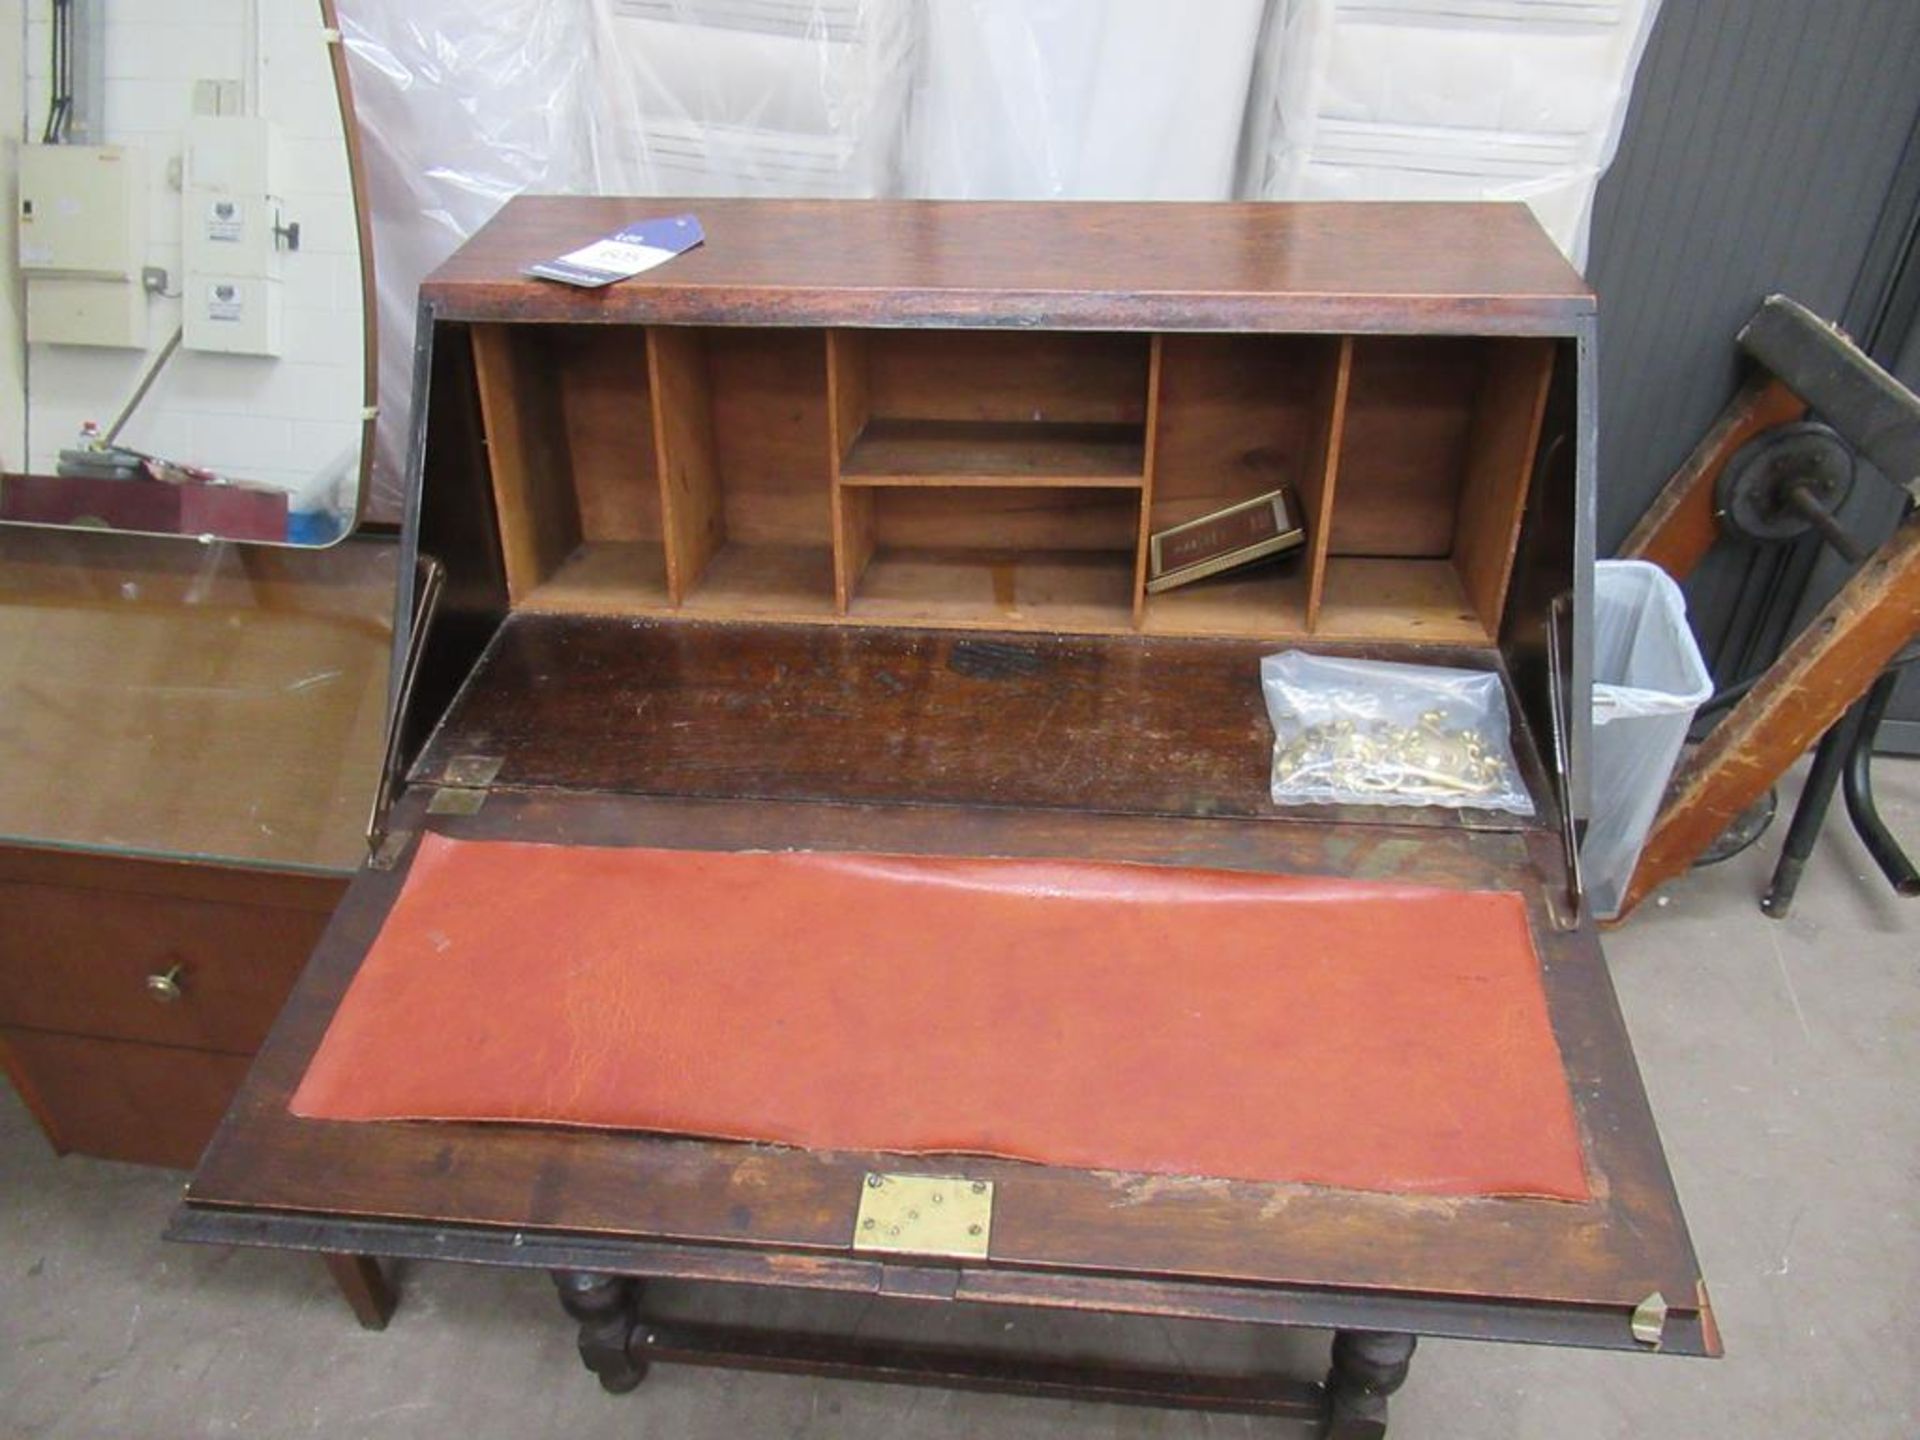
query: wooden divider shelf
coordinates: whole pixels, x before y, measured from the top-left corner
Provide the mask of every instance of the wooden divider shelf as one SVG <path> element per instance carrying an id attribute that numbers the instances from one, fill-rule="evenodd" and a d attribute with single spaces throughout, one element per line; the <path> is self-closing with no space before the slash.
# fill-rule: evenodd
<path id="1" fill-rule="evenodd" d="M 1136 425 L 1062 422 L 913 420 L 870 420 L 855 438 L 839 469 L 840 484 L 856 486 L 938 485 L 943 486 L 1141 487 L 1144 483 L 1144 428 Z"/>
<path id="2" fill-rule="evenodd" d="M 1071 631 L 1487 644 L 1497 637 L 1555 356 L 1555 341 L 1526 337 L 1071 332 L 480 324 L 472 327 L 476 374 L 509 591 L 517 606 L 559 611 Z M 1160 594 L 1144 593 L 1150 534 L 1285 485 L 1309 537 L 1298 554 Z"/>

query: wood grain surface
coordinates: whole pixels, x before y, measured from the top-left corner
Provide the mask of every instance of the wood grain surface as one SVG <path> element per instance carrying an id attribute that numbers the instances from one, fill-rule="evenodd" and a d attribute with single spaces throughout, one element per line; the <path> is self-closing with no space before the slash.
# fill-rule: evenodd
<path id="1" fill-rule="evenodd" d="M 1595 306 L 1591 293 L 1522 204 L 1174 204 L 517 197 L 423 284 L 423 298 L 444 318 L 677 324 L 963 326 L 1121 330 L 1267 330 L 1481 334 L 1566 333 Z M 640 277 L 590 292 L 521 276 L 522 267 L 578 247 L 635 220 L 691 210 L 700 217 L 707 243 Z"/>

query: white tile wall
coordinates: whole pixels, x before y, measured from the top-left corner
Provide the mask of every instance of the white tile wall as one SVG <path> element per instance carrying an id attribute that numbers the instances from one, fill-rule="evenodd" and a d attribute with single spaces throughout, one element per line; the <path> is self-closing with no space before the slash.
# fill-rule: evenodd
<path id="1" fill-rule="evenodd" d="M 358 437 L 364 392 L 359 249 L 343 135 L 318 0 L 260 0 L 261 112 L 284 131 L 286 166 L 281 182 L 286 216 L 302 226 L 301 249 L 283 258 L 284 354 L 276 359 L 178 352 L 121 438 L 130 446 L 290 490 L 295 508 L 323 503 L 321 474 Z M 167 267 L 173 290 L 182 288 L 181 197 L 169 181 L 169 162 L 179 157 L 195 80 L 243 78 L 243 0 L 144 0 L 109 7 L 104 138 L 143 148 L 148 168 L 151 240 L 146 263 Z M 107 424 L 129 395 L 148 357 L 131 352 L 36 345 L 28 353 L 27 410 L 29 465 L 50 471 L 85 419 Z M 27 0 L 25 138 L 37 141 L 47 102 L 48 0 Z M 155 350 L 180 322 L 178 299 L 154 299 L 149 328 Z"/>

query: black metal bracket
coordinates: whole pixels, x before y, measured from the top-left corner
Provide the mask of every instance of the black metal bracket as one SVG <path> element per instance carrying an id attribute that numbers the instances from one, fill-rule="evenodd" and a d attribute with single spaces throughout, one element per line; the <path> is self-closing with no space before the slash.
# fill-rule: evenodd
<path id="1" fill-rule="evenodd" d="M 1876 864 L 1898 895 L 1908 898 L 1920 896 L 1920 871 L 1892 834 L 1878 810 L 1872 784 L 1871 763 L 1877 734 L 1905 666 L 1920 659 L 1920 645 L 1910 645 L 1887 666 L 1862 698 L 1826 732 L 1816 748 L 1803 792 L 1795 809 L 1770 885 L 1760 902 L 1761 911 L 1778 920 L 1789 915 L 1800 880 L 1828 814 L 1836 785 L 1841 786 L 1849 818 Z"/>

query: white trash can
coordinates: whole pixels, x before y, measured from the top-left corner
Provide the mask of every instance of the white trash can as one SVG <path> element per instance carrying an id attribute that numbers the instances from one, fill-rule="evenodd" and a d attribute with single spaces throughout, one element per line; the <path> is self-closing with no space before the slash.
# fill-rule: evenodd
<path id="1" fill-rule="evenodd" d="M 1678 585 L 1660 567 L 1644 561 L 1601 561 L 1596 565 L 1593 674 L 1592 815 L 1580 854 L 1586 891 L 1596 914 L 1605 919 L 1616 916 L 1696 711 L 1713 693 L 1713 684 L 1686 617 L 1685 599 Z"/>

